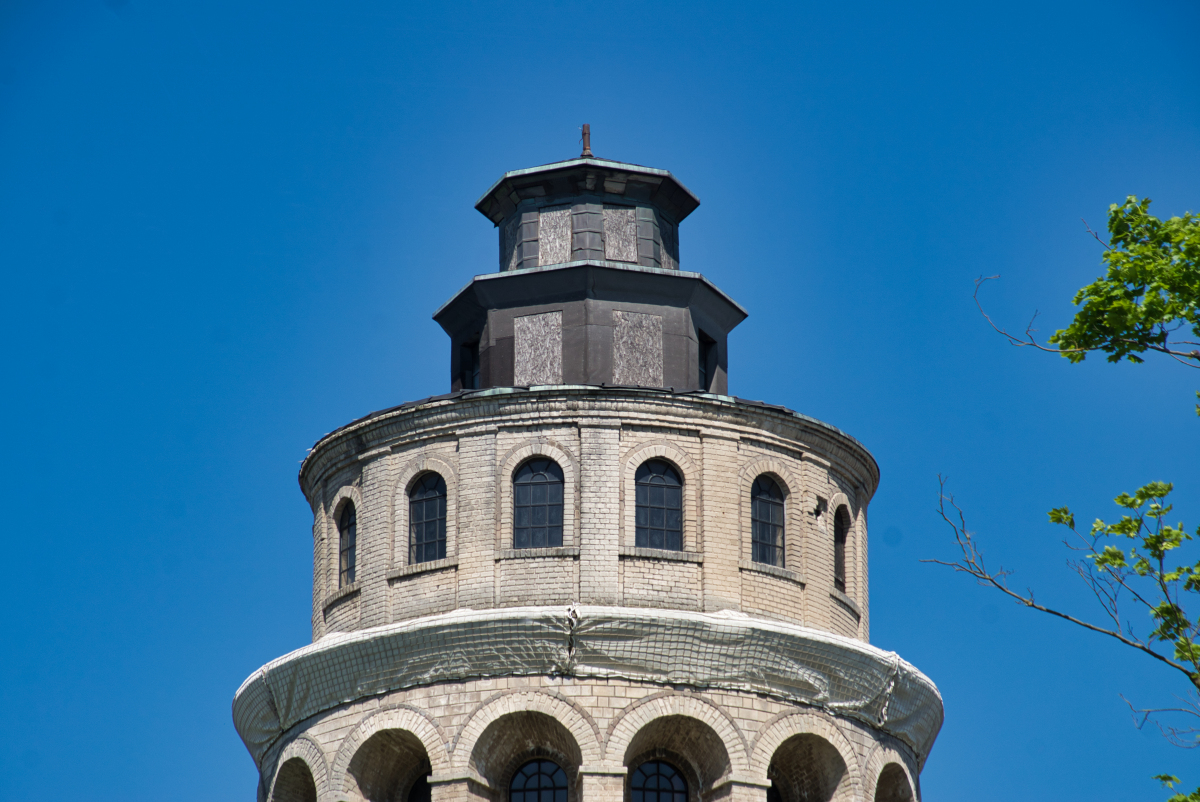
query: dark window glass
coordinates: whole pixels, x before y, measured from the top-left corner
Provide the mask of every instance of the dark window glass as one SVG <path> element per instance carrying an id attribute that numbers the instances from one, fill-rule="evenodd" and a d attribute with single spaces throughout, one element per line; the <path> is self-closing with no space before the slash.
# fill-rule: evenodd
<path id="1" fill-rule="evenodd" d="M 661 460 L 650 460 L 640 466 L 635 475 L 636 512 L 635 545 L 639 547 L 683 551 L 682 524 L 682 481 L 678 473 L 671 465 Z"/>
<path id="2" fill-rule="evenodd" d="M 407 799 L 410 802 L 431 802 L 431 788 L 428 782 L 428 774 L 416 780 L 409 792 Z"/>
<path id="3" fill-rule="evenodd" d="M 708 392 L 711 388 L 711 381 L 715 368 L 716 343 L 701 331 L 698 335 L 698 359 L 699 389 Z"/>
<path id="4" fill-rule="evenodd" d="M 550 760 L 536 760 L 525 764 L 515 774 L 510 785 L 510 802 L 567 802 L 567 778 L 563 769 Z"/>
<path id="5" fill-rule="evenodd" d="M 781 567 L 784 567 L 784 497 L 779 485 L 766 475 L 758 477 L 752 485 L 751 495 L 752 557 L 754 562 Z"/>
<path id="6" fill-rule="evenodd" d="M 446 506 L 447 496 L 446 485 L 442 477 L 435 473 L 429 473 L 419 478 L 410 492 L 410 507 L 409 511 L 410 531 L 409 563 L 413 564 L 446 558 Z"/>
<path id="7" fill-rule="evenodd" d="M 352 502 L 345 502 L 338 522 L 339 538 L 339 588 L 352 584 L 355 580 L 356 544 L 357 525 L 355 508 Z"/>
<path id="8" fill-rule="evenodd" d="M 460 369 L 461 389 L 479 389 L 480 385 L 479 341 L 462 344 L 460 351 Z"/>
<path id="9" fill-rule="evenodd" d="M 846 589 L 846 547 L 847 539 L 850 528 L 850 516 L 845 506 L 839 507 L 835 515 L 834 528 L 834 578 L 835 588 L 844 593 Z"/>
<path id="10" fill-rule="evenodd" d="M 678 771 L 668 764 L 660 761 L 649 761 L 639 766 L 631 775 L 630 784 L 632 802 L 687 802 L 687 788 L 685 780 Z"/>
<path id="11" fill-rule="evenodd" d="M 563 497 L 564 481 L 562 469 L 553 461 L 543 458 L 535 458 L 524 463 L 515 473 L 513 483 L 514 514 L 513 549 L 561 547 L 563 543 Z"/>

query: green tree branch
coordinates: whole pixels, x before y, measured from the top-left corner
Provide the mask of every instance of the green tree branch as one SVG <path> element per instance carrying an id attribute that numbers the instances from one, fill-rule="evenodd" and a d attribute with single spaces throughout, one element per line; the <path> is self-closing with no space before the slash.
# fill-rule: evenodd
<path id="1" fill-rule="evenodd" d="M 1176 708 L 1131 709 L 1138 728 L 1157 715 L 1174 714 L 1200 718 L 1200 603 L 1200 561 L 1178 563 L 1177 552 L 1193 539 L 1181 522 L 1173 526 L 1167 519 L 1173 508 L 1167 501 L 1174 485 L 1156 481 L 1114 499 L 1123 512 L 1114 524 L 1097 518 L 1086 532 L 1076 528 L 1074 514 L 1066 506 L 1049 511 L 1049 520 L 1072 533 L 1063 543 L 1082 557 L 1067 562 L 1094 594 L 1112 625 L 1098 625 L 1037 602 L 1029 589 L 1024 595 L 1007 587 L 1008 570 L 990 571 L 962 510 L 946 492 L 946 480 L 939 476 L 939 515 L 952 529 L 961 556 L 956 561 L 926 560 L 969 575 L 1024 605 L 1115 639 L 1184 674 L 1190 682 L 1189 697 Z M 1071 324 L 1040 343 L 1035 336 L 1036 312 L 1022 335 L 1013 335 L 990 319 L 978 296 L 983 284 L 999 276 L 979 277 L 975 283 L 974 302 L 990 326 L 1015 346 L 1057 353 L 1076 364 L 1095 352 L 1106 354 L 1107 361 L 1142 363 L 1147 352 L 1164 355 L 1187 367 L 1200 369 L 1200 217 L 1191 213 L 1163 221 L 1148 213 L 1151 200 L 1129 196 L 1123 204 L 1109 206 L 1108 243 L 1083 222 L 1089 233 L 1102 245 L 1106 275 L 1083 287 L 1072 299 L 1078 310 Z M 1153 719 L 1167 740 L 1182 747 L 1200 747 L 1200 726 L 1171 727 Z M 1122 617 L 1122 599 L 1147 612 L 1152 626 L 1143 633 Z M 1167 802 L 1200 802 L 1200 788 L 1188 795 L 1176 794 Z M 1170 789 L 1180 782 L 1176 776 L 1165 774 L 1154 777 Z M 1188 332 L 1197 339 L 1179 339 L 1180 332 Z"/>

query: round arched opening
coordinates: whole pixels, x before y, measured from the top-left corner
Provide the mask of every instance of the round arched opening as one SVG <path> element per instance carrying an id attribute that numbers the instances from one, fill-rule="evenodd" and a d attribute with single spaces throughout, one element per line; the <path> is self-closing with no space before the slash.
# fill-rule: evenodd
<path id="1" fill-rule="evenodd" d="M 669 715 L 654 719 L 641 728 L 630 741 L 624 756 L 624 763 L 630 770 L 631 778 L 638 767 L 650 761 L 663 761 L 681 774 L 687 786 L 692 787 L 702 796 L 712 789 L 713 785 L 731 773 L 731 762 L 725 744 L 717 733 L 704 721 L 684 715 Z"/>
<path id="2" fill-rule="evenodd" d="M 418 737 L 407 730 L 387 729 L 375 733 L 358 747 L 348 766 L 343 790 L 356 802 L 402 802 L 408 800 L 419 800 L 424 785 L 425 800 L 429 798 L 426 778 L 431 769 L 426 749 Z"/>
<path id="3" fill-rule="evenodd" d="M 582 754 L 576 739 L 563 724 L 548 714 L 536 711 L 522 711 L 504 715 L 489 724 L 480 735 L 471 752 L 470 765 L 497 793 L 503 791 L 506 799 L 515 776 L 532 762 L 547 761 L 557 766 L 563 771 L 566 781 L 567 801 L 575 798 L 574 789 L 579 768 L 582 763 Z"/>
<path id="4" fill-rule="evenodd" d="M 813 734 L 802 734 L 793 736 L 782 743 L 774 753 L 768 772 L 775 793 L 780 802 L 832 802 L 848 796 L 848 790 L 843 793 L 843 786 L 847 786 L 847 766 L 838 750 L 825 739 Z"/>
<path id="5" fill-rule="evenodd" d="M 890 763 L 885 766 L 878 779 L 874 797 L 875 802 L 912 802 L 914 795 L 907 776 L 902 767 L 895 763 Z"/>
<path id="6" fill-rule="evenodd" d="M 308 766 L 301 758 L 293 758 L 286 761 L 280 768 L 277 774 L 271 795 L 271 802 L 317 802 L 317 791 L 314 779 Z"/>

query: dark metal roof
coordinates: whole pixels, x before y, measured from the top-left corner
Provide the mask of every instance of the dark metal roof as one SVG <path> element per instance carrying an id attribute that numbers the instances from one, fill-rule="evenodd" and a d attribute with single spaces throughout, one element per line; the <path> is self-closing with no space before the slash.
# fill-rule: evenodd
<path id="1" fill-rule="evenodd" d="M 459 325 L 452 318 L 481 313 L 487 309 L 581 297 L 617 297 L 612 293 L 634 293 L 641 302 L 663 301 L 669 296 L 676 296 L 681 305 L 702 304 L 714 319 L 730 330 L 748 316 L 746 310 L 701 274 L 608 261 L 583 260 L 567 263 L 476 276 L 432 315 L 452 337 Z"/>
<path id="2" fill-rule="evenodd" d="M 546 197 L 586 194 L 614 195 L 653 204 L 678 224 L 700 205 L 700 200 L 668 171 L 632 164 L 596 158 L 577 158 L 531 168 L 507 172 L 485 192 L 474 207 L 498 226 L 522 201 Z"/>

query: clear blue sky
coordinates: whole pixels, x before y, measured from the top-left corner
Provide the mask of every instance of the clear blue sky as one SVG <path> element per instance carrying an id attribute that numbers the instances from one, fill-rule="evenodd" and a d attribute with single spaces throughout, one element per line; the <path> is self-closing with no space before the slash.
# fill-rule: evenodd
<path id="1" fill-rule="evenodd" d="M 321 434 L 370 411 L 448 390 L 448 342 L 429 315 L 473 275 L 496 269 L 496 231 L 471 205 L 502 172 L 575 156 L 580 123 L 591 122 L 596 154 L 673 170 L 704 202 L 680 230 L 683 268 L 704 273 L 751 312 L 731 339 L 731 391 L 787 406 L 847 429 L 876 454 L 884 478 L 870 509 L 872 641 L 911 660 L 941 687 L 947 720 L 922 778 L 926 800 L 1157 800 L 1166 796 L 1148 777 L 1169 769 L 1200 785 L 1200 759 L 1133 727 L 1119 692 L 1142 704 L 1167 703 L 1184 679 L 1125 648 L 1022 609 L 920 558 L 952 555 L 949 533 L 935 516 L 938 472 L 946 473 L 992 558 L 1045 600 L 1094 615 L 1086 590 L 1071 580 L 1045 510 L 1070 503 L 1084 520 L 1112 513 L 1111 497 L 1153 478 L 1177 482 L 1181 517 L 1200 519 L 1194 372 L 1163 365 L 1082 364 L 1010 348 L 981 321 L 970 299 L 975 276 L 1001 273 L 984 297 L 995 318 L 1020 330 L 1036 308 L 1045 334 L 1069 321 L 1071 293 L 1100 272 L 1099 249 L 1079 220 L 1102 226 L 1108 203 L 1147 194 L 1162 217 L 1200 207 L 1200 11 L 1193 2 L 747 4 L 713 3 L 283 3 L 9 2 L 0 5 L 0 239 L 5 508 L 9 510 L 0 582 L 6 624 L 0 646 L 0 799 L 178 800 L 253 799 L 256 773 L 230 722 L 231 694 L 252 670 L 310 639 L 310 513 L 295 481 L 300 459 Z"/>

